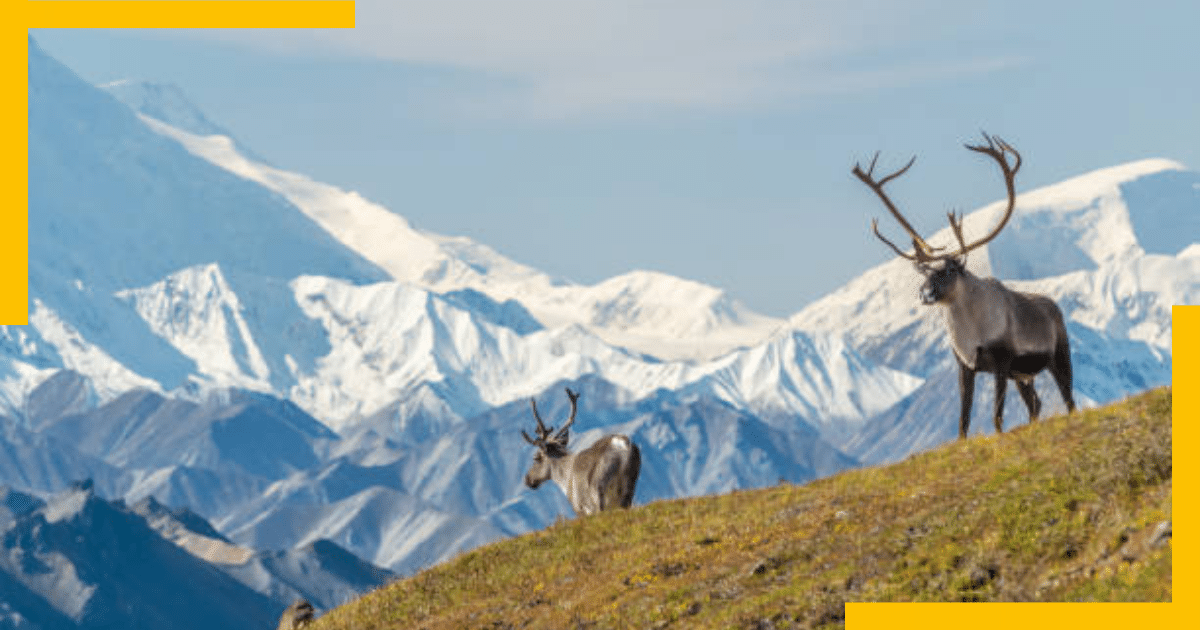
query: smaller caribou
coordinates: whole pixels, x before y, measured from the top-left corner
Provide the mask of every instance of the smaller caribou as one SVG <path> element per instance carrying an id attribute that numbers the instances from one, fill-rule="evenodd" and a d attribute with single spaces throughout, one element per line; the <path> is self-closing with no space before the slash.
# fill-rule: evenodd
<path id="1" fill-rule="evenodd" d="M 285 609 L 281 616 L 277 630 L 297 630 L 309 627 L 315 617 L 315 611 L 313 605 L 304 598 L 295 601 Z"/>
<path id="2" fill-rule="evenodd" d="M 876 180 L 874 173 L 878 152 L 865 171 L 856 163 L 851 172 L 873 191 L 911 239 L 914 252 L 907 253 L 880 233 L 877 221 L 872 221 L 873 234 L 902 258 L 909 260 L 926 279 L 919 292 L 922 304 L 943 306 L 949 341 L 959 366 L 961 403 L 959 437 L 964 440 L 968 434 L 976 372 L 989 372 L 995 375 L 994 424 L 997 433 L 1002 432 L 1004 401 L 1008 379 L 1013 379 L 1029 413 L 1030 422 L 1036 421 L 1042 405 L 1034 388 L 1034 375 L 1048 368 L 1070 413 L 1075 410 L 1072 388 L 1072 369 L 1068 336 L 1061 310 L 1049 297 L 1010 290 L 995 278 L 979 278 L 966 269 L 967 254 L 995 239 L 1013 215 L 1016 199 L 1014 178 L 1021 165 L 1020 153 L 1002 139 L 983 133 L 986 144 L 964 145 L 967 149 L 991 157 L 999 165 L 1007 190 L 1007 205 L 998 223 L 984 236 L 970 242 L 965 238 L 961 216 L 948 212 L 949 224 L 958 244 L 958 249 L 938 254 L 943 248 L 930 246 L 897 209 L 883 189 L 884 185 L 905 173 L 915 162 L 915 156 L 902 168 Z"/>
<path id="3" fill-rule="evenodd" d="M 627 508 L 632 504 L 641 461 L 639 448 L 625 435 L 609 434 L 588 448 L 573 454 L 568 452 L 569 430 L 575 420 L 579 394 L 567 388 L 566 392 L 571 404 L 570 416 L 562 428 L 555 432 L 553 427 L 547 427 L 540 417 L 535 400 L 531 398 L 532 413 L 537 423 L 537 439 L 532 438 L 522 430 L 523 438 L 538 449 L 533 458 L 533 463 L 525 476 L 525 485 L 534 490 L 551 478 L 566 495 L 577 515 L 589 515 L 616 506 Z"/>

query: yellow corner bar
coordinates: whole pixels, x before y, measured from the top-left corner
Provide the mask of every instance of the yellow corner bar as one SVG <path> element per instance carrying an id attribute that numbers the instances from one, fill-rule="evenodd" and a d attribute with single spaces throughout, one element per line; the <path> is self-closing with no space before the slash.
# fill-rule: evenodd
<path id="1" fill-rule="evenodd" d="M 55 0 L 24 3 L 24 28 L 354 28 L 355 8 L 353 0 L 309 0 L 287 1 L 255 0 L 199 0 L 147 1 L 133 0 L 99 1 Z"/>
<path id="2" fill-rule="evenodd" d="M 28 323 L 30 305 L 28 294 L 28 157 L 27 32 L 29 28 L 353 28 L 355 23 L 355 3 L 351 0 L 244 1 L 240 0 L 121 1 L 26 0 L 6 3 L 6 25 L 0 29 L 0 80 L 8 95 L 2 103 L 0 136 L 5 140 L 0 185 L 8 194 L 0 210 L 0 324 L 21 325 Z"/>

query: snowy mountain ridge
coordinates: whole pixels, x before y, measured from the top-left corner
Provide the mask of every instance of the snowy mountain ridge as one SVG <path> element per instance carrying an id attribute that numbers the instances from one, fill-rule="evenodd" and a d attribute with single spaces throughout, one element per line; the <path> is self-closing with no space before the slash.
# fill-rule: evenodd
<path id="1" fill-rule="evenodd" d="M 394 281 L 358 286 L 334 279 L 308 276 L 290 282 L 291 298 L 311 325 L 268 319 L 268 307 L 277 296 L 261 297 L 249 288 L 241 299 L 215 264 L 183 270 L 147 287 L 118 292 L 145 320 L 152 331 L 195 363 L 198 377 L 213 385 L 265 391 L 290 399 L 337 430 L 429 385 L 443 390 L 444 412 L 461 419 L 543 391 L 558 381 L 594 374 L 625 390 L 636 399 L 660 389 L 704 391 L 743 407 L 802 415 L 815 423 L 833 419 L 860 421 L 900 399 L 920 383 L 920 379 L 866 363 L 837 338 L 814 339 L 800 332 L 781 334 L 754 349 L 738 350 L 708 362 L 657 361 L 609 345 L 579 325 L 519 334 L 427 291 Z M 844 396 L 857 385 L 873 394 L 861 402 L 851 402 Z M 287 350 L 281 355 L 266 355 L 259 346 Z M 303 348 L 329 348 L 326 355 L 316 350 L 302 357 Z M 88 366 L 80 360 L 69 367 L 83 372 Z M 251 332 L 248 319 L 258 320 L 257 332 Z"/>
<path id="2" fill-rule="evenodd" d="M 505 258 L 489 248 L 463 237 L 446 237 L 414 229 L 403 217 L 354 193 L 254 161 L 242 154 L 228 136 L 190 133 L 143 113 L 140 118 L 153 130 L 180 143 L 187 150 L 239 176 L 258 183 L 284 196 L 346 245 L 389 272 L 393 279 L 440 293 L 461 289 L 475 289 L 499 301 L 518 299 L 546 326 L 553 327 L 579 323 L 607 341 L 664 358 L 704 358 L 759 341 L 781 322 L 753 312 L 713 287 L 655 272 L 637 271 L 587 287 L 557 279 Z"/>
<path id="3" fill-rule="evenodd" d="M 209 119 L 189 98 L 180 87 L 175 84 L 141 80 L 126 79 L 109 82 L 96 87 L 112 95 L 135 111 L 140 112 L 150 117 L 191 133 L 208 136 L 217 135 L 232 139 L 232 134 Z"/>

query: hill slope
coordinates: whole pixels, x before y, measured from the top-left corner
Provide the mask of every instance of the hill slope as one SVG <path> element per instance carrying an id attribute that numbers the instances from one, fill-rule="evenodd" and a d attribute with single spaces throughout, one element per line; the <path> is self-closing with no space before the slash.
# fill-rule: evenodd
<path id="1" fill-rule="evenodd" d="M 483 548 L 389 586 L 328 614 L 314 628 L 609 627 L 662 628 L 679 621 L 688 627 L 801 627 L 841 623 L 846 601 L 1169 601 L 1171 597 L 1171 391 L 1159 389 L 1110 406 L 1044 421 L 1000 436 L 978 437 L 921 454 L 894 465 L 847 472 L 802 486 L 789 485 L 704 498 L 668 501 L 573 521 Z"/>

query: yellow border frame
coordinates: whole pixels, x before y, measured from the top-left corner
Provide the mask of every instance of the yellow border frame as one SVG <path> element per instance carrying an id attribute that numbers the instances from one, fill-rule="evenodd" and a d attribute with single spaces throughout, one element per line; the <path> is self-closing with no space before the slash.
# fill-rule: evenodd
<path id="1" fill-rule="evenodd" d="M 346 0 L 256 1 L 233 0 L 123 1 L 25 1 L 8 6 L 9 18 L 0 38 L 0 81 L 12 91 L 1 107 L 8 165 L 0 171 L 10 201 L 0 211 L 6 230 L 0 231 L 0 323 L 28 324 L 27 264 L 28 147 L 27 34 L 28 28 L 354 28 L 354 2 Z M 847 628 L 944 627 L 969 628 L 1092 627 L 1185 627 L 1187 618 L 1198 619 L 1196 582 L 1188 570 L 1173 571 L 1172 604 L 885 604 L 847 604 Z M 1174 306 L 1173 311 L 1174 417 L 1200 419 L 1200 388 L 1195 387 L 1200 368 L 1200 306 Z M 1175 513 L 1185 515 L 1185 519 L 1173 519 L 1173 531 L 1181 533 L 1172 540 L 1173 567 L 1196 567 L 1196 546 L 1191 535 L 1191 489 L 1195 487 L 1195 469 L 1186 458 L 1174 457 L 1174 475 L 1184 490 L 1176 495 Z M 1195 422 L 1173 423 L 1175 453 L 1193 451 L 1197 429 Z"/>

